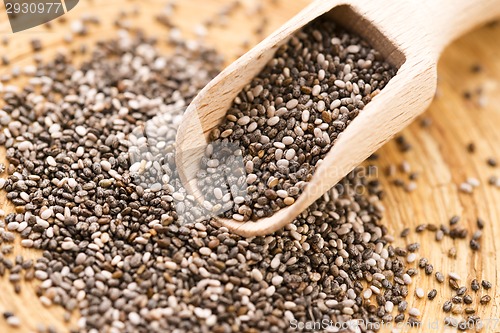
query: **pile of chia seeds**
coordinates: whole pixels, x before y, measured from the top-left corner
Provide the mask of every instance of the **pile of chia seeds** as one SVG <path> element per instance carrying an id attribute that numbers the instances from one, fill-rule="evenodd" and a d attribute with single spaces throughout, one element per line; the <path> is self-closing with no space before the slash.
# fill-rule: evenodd
<path id="1" fill-rule="evenodd" d="M 80 319 L 72 332 L 278 332 L 295 331 L 299 328 L 319 324 L 326 332 L 340 332 L 339 327 L 353 327 L 354 332 L 375 332 L 379 323 L 402 323 L 413 326 L 421 325 L 421 314 L 417 308 L 409 308 L 406 299 L 416 274 L 435 275 L 438 284 L 446 280 L 425 258 L 418 258 L 419 243 L 412 243 L 403 248 L 392 246 L 394 239 L 381 223 L 383 191 L 378 181 L 367 177 L 370 173 L 360 166 L 283 229 L 265 237 L 242 238 L 219 226 L 182 186 L 175 168 L 173 143 L 184 109 L 198 92 L 221 68 L 220 56 L 202 45 L 176 38 L 173 55 L 161 55 L 153 40 L 141 35 L 121 32 L 118 38 L 99 43 L 88 61 L 76 67 L 64 54 L 29 71 L 33 75 L 24 87 L 6 89 L 3 94 L 5 104 L 0 112 L 0 144 L 6 147 L 9 164 L 3 174 L 0 185 L 16 208 L 0 224 L 0 276 L 7 275 L 16 292 L 21 292 L 21 281 L 40 280 L 36 295 L 45 306 L 57 305 L 65 308 L 67 322 L 75 312 Z M 332 145 L 336 135 L 369 100 L 369 96 L 384 85 L 392 70 L 381 62 L 376 53 L 357 38 L 335 30 L 337 37 L 324 43 L 329 47 L 337 45 L 339 53 L 350 67 L 334 62 L 326 68 L 321 67 L 329 58 L 314 63 L 327 81 L 320 84 L 318 96 L 315 78 L 309 79 L 312 64 L 308 62 L 298 71 L 290 70 L 289 82 L 311 82 L 312 106 L 306 130 L 335 115 L 345 125 L 325 128 Z M 476 304 L 487 305 L 492 298 L 486 294 L 492 285 L 487 281 L 472 280 L 470 293 L 456 273 L 449 273 L 448 283 L 456 295 L 443 305 L 443 312 L 453 312 L 444 322 L 461 329 L 469 322 L 479 320 L 475 313 Z M 315 29 L 302 32 L 280 51 L 278 61 L 294 62 L 289 48 L 298 49 L 308 41 L 305 34 L 310 31 L 315 39 L 309 42 L 319 48 L 324 35 Z M 432 231 L 441 237 L 466 238 L 455 217 L 450 227 L 426 225 L 418 226 L 415 232 Z M 35 261 L 12 255 L 16 233 L 20 233 L 22 247 L 42 250 L 42 256 Z M 256 85 L 240 96 L 240 107 L 245 102 L 249 109 L 267 89 Z M 22 327 L 23 323 L 12 311 L 3 311 L 3 317 L 11 327 Z M 279 115 L 294 114 L 287 122 L 303 117 L 305 110 L 299 100 L 296 108 Z M 270 118 L 266 112 L 252 114 L 252 121 L 263 127 Z M 314 49 L 308 55 L 304 46 L 301 52 L 307 61 L 320 57 Z M 56 332 L 54 328 L 40 322 L 38 332 Z M 349 97 L 350 89 L 366 92 L 363 98 Z M 290 151 L 276 147 L 266 158 L 273 159 L 279 148 L 285 156 Z M 438 294 L 434 288 L 427 293 L 428 300 L 434 300 Z M 328 136 L 322 135 L 309 143 L 321 144 Z M 424 298 L 426 290 L 415 288 L 416 297 Z M 229 115 L 246 119 L 235 107 Z M 311 166 L 320 161 L 321 153 L 307 163 Z M 326 101 L 337 104 L 338 109 L 326 109 Z M 302 135 L 311 140 L 316 129 Z M 200 217 L 205 217 L 203 222 L 185 223 Z M 411 231 L 407 228 L 400 236 L 407 238 Z M 456 319 L 465 313 L 469 321 Z M 292 185 L 293 178 L 279 182 Z M 475 240 L 479 243 L 480 233 L 476 232 Z M 309 146 L 297 154 L 305 154 Z"/>
<path id="2" fill-rule="evenodd" d="M 70 312 L 79 311 L 78 331 L 153 332 L 178 330 L 182 332 L 226 332 L 234 330 L 281 332 L 290 328 L 290 322 L 326 319 L 343 322 L 356 318 L 375 320 L 392 319 L 380 306 L 375 312 L 359 296 L 365 288 L 361 282 L 367 276 L 378 276 L 370 282 L 379 293 L 387 288 L 395 305 L 402 302 L 407 293 L 406 284 L 382 283 L 382 277 L 404 276 L 404 266 L 391 249 L 386 229 L 379 224 L 381 213 L 379 186 L 354 173 L 342 181 L 345 190 L 341 196 L 335 189 L 326 194 L 285 229 L 269 236 L 245 239 L 230 233 L 213 222 L 182 224 L 177 217 L 176 205 L 189 199 L 176 179 L 172 143 L 184 107 L 220 68 L 220 61 L 214 52 L 180 42 L 174 55 L 163 57 L 156 52 L 153 41 L 141 36 L 124 36 L 99 44 L 88 62 L 75 68 L 63 54 L 37 68 L 36 73 L 20 91 L 4 93 L 5 105 L 0 115 L 7 127 L 0 136 L 0 142 L 8 149 L 8 178 L 1 184 L 16 207 L 16 213 L 7 214 L 1 233 L 4 244 L 13 241 L 13 231 L 20 232 L 23 246 L 43 250 L 43 256 L 34 263 L 18 258 L 14 263 L 4 256 L 1 266 L 8 269 L 17 287 L 22 275 L 40 280 L 39 297 L 45 305 L 58 304 Z M 191 206 L 182 204 L 180 209 L 195 209 L 194 199 Z"/>

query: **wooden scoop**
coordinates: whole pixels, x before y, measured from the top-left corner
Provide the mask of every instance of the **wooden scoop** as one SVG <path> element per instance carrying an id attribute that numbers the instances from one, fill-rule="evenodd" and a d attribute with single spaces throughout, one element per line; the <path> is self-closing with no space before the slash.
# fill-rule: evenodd
<path id="1" fill-rule="evenodd" d="M 436 67 L 441 52 L 447 44 L 467 31 L 500 15 L 500 0 L 319 0 L 314 2 L 255 47 L 224 70 L 203 89 L 188 107 L 176 138 L 176 161 L 181 180 L 191 194 L 203 201 L 196 177 L 208 140 L 209 133 L 222 122 L 235 97 L 265 66 L 274 56 L 275 51 L 289 39 L 295 32 L 322 15 L 326 15 L 338 24 L 362 36 L 392 64 L 398 68 L 397 74 L 380 93 L 367 105 L 344 131 L 316 170 L 312 179 L 294 204 L 278 211 L 273 216 L 255 221 L 241 222 L 229 219 L 219 218 L 221 224 L 236 233 L 246 237 L 269 234 L 285 226 L 332 187 L 356 166 L 362 162 L 407 125 L 428 107 L 436 91 L 437 75 Z"/>

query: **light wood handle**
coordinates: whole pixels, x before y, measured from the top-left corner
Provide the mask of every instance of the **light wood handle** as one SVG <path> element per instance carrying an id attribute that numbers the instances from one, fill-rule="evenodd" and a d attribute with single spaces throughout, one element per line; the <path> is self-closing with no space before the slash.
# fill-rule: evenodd
<path id="1" fill-rule="evenodd" d="M 435 34 L 434 40 L 437 42 L 436 49 L 439 55 L 445 47 L 460 36 L 476 27 L 500 17 L 500 0 L 427 0 L 423 2 L 426 7 L 425 9 L 428 13 L 430 27 Z"/>

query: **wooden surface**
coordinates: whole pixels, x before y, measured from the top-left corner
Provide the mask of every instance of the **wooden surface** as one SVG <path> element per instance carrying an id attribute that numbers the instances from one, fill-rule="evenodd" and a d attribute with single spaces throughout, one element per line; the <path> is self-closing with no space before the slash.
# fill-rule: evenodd
<path id="1" fill-rule="evenodd" d="M 436 244 L 433 233 L 410 234 L 406 242 L 422 242 L 420 254 L 429 258 L 435 269 L 445 273 L 452 271 L 459 273 L 468 284 L 473 277 L 489 279 L 496 286 L 500 281 L 496 273 L 500 263 L 497 259 L 495 241 L 500 235 L 500 189 L 489 186 L 486 181 L 490 175 L 500 175 L 500 170 L 487 166 L 486 159 L 491 156 L 500 159 L 500 108 L 500 27 L 479 29 L 454 43 L 443 55 L 439 68 L 439 92 L 430 109 L 423 115 L 432 120 L 432 125 L 425 130 L 416 122 L 403 132 L 414 149 L 404 154 L 400 153 L 394 141 L 389 143 L 379 151 L 380 159 L 377 163 L 380 178 L 386 190 L 384 222 L 395 236 L 405 227 L 414 227 L 423 223 L 446 224 L 452 215 L 463 215 L 460 223 L 473 231 L 476 217 L 482 217 L 486 222 L 481 251 L 476 253 L 470 252 L 467 241 L 452 241 L 448 239 Z M 90 12 L 100 15 L 102 23 L 100 27 L 91 27 L 88 37 L 77 37 L 71 47 L 77 47 L 83 43 L 91 46 L 93 40 L 113 35 L 112 20 L 119 11 L 140 8 L 141 14 L 127 19 L 140 25 L 151 34 L 165 39 L 168 33 L 151 19 L 165 6 L 165 1 L 121 1 L 111 0 L 104 2 L 84 0 L 65 17 L 70 21 Z M 18 329 L 10 329 L 0 317 L 0 332 L 32 332 L 37 323 L 51 324 L 63 331 L 68 327 L 63 321 L 63 311 L 56 307 L 45 308 L 35 297 L 35 283 L 23 286 L 21 295 L 16 295 L 11 285 L 5 279 L 0 282 L 0 311 L 12 311 L 21 318 L 23 325 Z M 260 1 L 241 0 L 241 5 L 227 22 L 227 26 L 216 26 L 208 33 L 207 40 L 227 56 L 228 63 L 243 52 L 245 40 L 252 46 L 260 40 L 254 33 L 264 23 L 255 10 Z M 31 63 L 29 40 L 36 37 L 42 39 L 45 46 L 43 56 L 48 57 L 65 44 L 60 40 L 69 30 L 66 24 L 54 23 L 51 30 L 39 28 L 13 35 L 9 33 L 9 28 L 4 11 L 0 10 L 0 37 L 8 35 L 11 41 L 8 47 L 0 46 L 2 53 L 10 56 L 12 63 L 10 67 L 0 67 L 0 74 L 8 73 L 13 66 Z M 439 332 L 443 331 L 441 305 L 452 293 L 446 285 L 437 285 L 434 279 L 418 274 L 407 301 L 421 310 L 424 323 L 439 321 Z M 173 19 L 191 37 L 195 23 L 215 18 L 217 13 L 230 2 L 226 0 L 181 0 Z M 262 36 L 271 32 L 306 6 L 307 1 L 262 0 L 268 23 Z M 404 160 L 408 161 L 413 171 L 419 172 L 418 188 L 410 194 L 392 184 L 392 179 L 384 176 L 384 168 L 391 164 L 399 164 Z M 497 290 L 495 286 L 489 293 L 493 298 L 493 302 L 478 312 L 481 318 L 499 318 Z M 433 288 L 439 289 L 435 301 L 417 300 L 412 296 L 414 285 L 422 287 L 427 291 Z M 482 182 L 472 195 L 459 192 L 458 185 L 469 177 L 476 177 Z M 476 97 L 466 102 L 462 96 L 465 90 L 476 91 L 476 87 L 482 87 L 484 99 L 479 103 Z M 41 253 L 22 249 L 17 244 L 15 252 L 35 259 Z M 476 142 L 477 152 L 472 155 L 467 153 L 466 146 L 471 141 Z M 470 69 L 475 63 L 481 63 L 484 69 L 483 73 L 473 74 Z M 457 248 L 457 259 L 449 259 L 446 254 L 453 245 Z M 5 202 L 5 193 L 2 193 L 2 208 L 8 212 L 12 207 Z M 500 331 L 499 325 L 483 332 Z M 396 245 L 405 245 L 401 239 L 396 238 Z M 478 104 L 486 104 L 482 109 Z M 492 327 L 496 322 L 490 321 Z"/>

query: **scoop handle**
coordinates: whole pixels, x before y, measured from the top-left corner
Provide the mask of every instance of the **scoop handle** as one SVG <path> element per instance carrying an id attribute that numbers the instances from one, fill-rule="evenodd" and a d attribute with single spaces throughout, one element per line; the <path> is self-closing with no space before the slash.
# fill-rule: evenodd
<path id="1" fill-rule="evenodd" d="M 474 28 L 500 17 L 500 0 L 427 0 L 422 2 L 426 10 L 429 14 L 429 24 L 431 29 L 435 35 L 437 50 L 439 52 L 443 50 L 446 46 L 459 37 Z"/>

